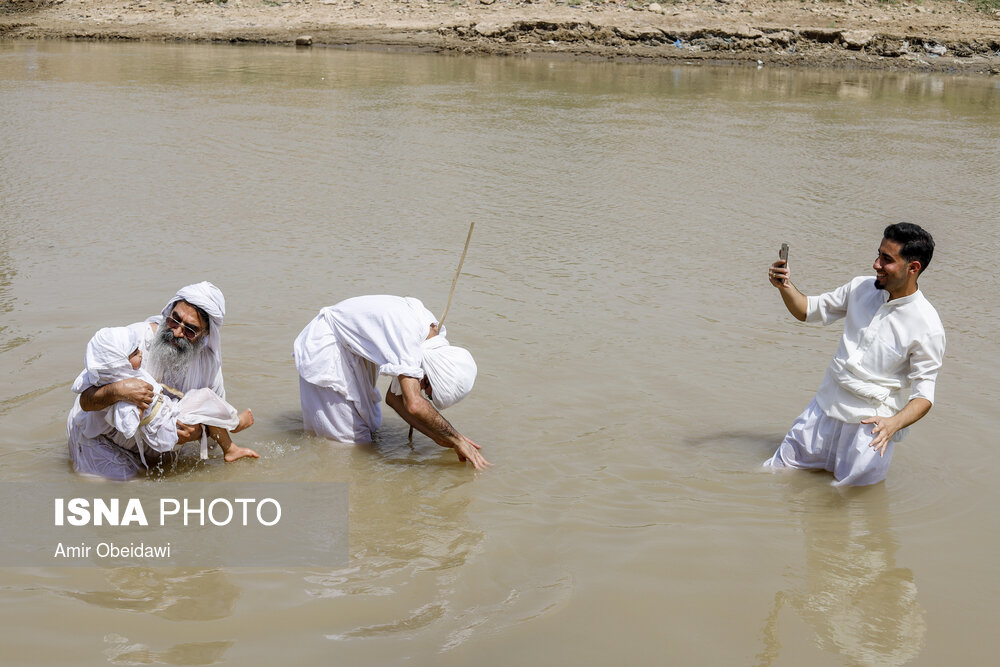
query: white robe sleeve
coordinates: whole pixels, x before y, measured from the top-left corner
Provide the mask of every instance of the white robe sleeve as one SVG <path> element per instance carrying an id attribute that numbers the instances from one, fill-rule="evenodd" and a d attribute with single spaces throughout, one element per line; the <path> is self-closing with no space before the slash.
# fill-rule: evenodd
<path id="1" fill-rule="evenodd" d="M 822 322 L 825 326 L 846 316 L 850 296 L 857 282 L 865 278 L 857 278 L 835 290 L 818 296 L 807 296 L 807 303 L 806 322 Z"/>
<path id="2" fill-rule="evenodd" d="M 914 350 L 909 357 L 910 369 L 908 376 L 910 383 L 910 400 L 917 398 L 924 398 L 933 404 L 934 400 L 937 375 L 942 365 L 945 349 L 945 334 L 936 334 L 931 336 Z"/>

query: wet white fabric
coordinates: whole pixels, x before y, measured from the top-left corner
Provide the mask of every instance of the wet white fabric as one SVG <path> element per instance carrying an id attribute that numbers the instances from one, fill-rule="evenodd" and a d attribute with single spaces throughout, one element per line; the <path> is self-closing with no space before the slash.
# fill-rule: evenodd
<path id="1" fill-rule="evenodd" d="M 373 442 L 373 432 L 368 424 L 355 407 L 355 405 L 334 389 L 311 384 L 300 377 L 299 381 L 304 430 L 309 433 L 340 442 L 357 444 Z"/>
<path id="2" fill-rule="evenodd" d="M 176 404 L 176 420 L 186 424 L 199 424 L 220 427 L 230 431 L 239 426 L 239 418 L 236 408 L 207 388 L 199 388 L 187 392 Z"/>
<path id="3" fill-rule="evenodd" d="M 321 397 L 330 393 L 315 391 L 312 387 L 330 389 L 345 399 L 369 430 L 362 441 L 368 441 L 381 424 L 381 398 L 375 386 L 377 375 L 404 376 L 422 379 L 425 374 L 425 342 L 431 326 L 437 319 L 417 298 L 382 295 L 354 297 L 324 309 L 301 331 L 292 348 L 296 367 L 304 384 L 299 384 L 306 430 L 345 442 L 358 441 L 360 431 L 356 426 L 354 416 L 348 419 L 340 402 L 331 402 L 327 416 L 319 417 L 317 412 L 324 410 Z M 464 395 L 467 391 L 463 383 L 452 393 Z M 443 326 L 438 336 L 447 345 Z M 453 372 L 454 376 L 467 377 L 467 363 L 465 373 Z M 443 374 L 441 382 L 447 382 L 448 376 Z M 443 357 L 442 364 L 450 363 Z"/>
<path id="4" fill-rule="evenodd" d="M 153 389 L 153 403 L 143 416 L 138 407 L 126 402 L 119 402 L 102 411 L 89 413 L 79 410 L 73 417 L 78 429 L 91 437 L 101 436 L 110 426 L 126 439 L 134 439 L 145 415 L 148 427 L 155 433 L 161 426 L 159 399 L 161 387 L 149 374 L 139 368 L 134 370 L 128 356 L 141 348 L 144 341 L 143 323 L 122 327 L 103 328 L 96 333 L 88 343 L 85 358 L 85 369 L 77 378 L 71 388 L 77 395 L 91 386 L 99 386 L 130 378 L 138 378 L 150 384 Z M 132 449 L 137 450 L 143 466 L 147 466 L 142 438 L 134 440 Z M 176 444 L 176 432 L 172 438 Z"/>
<path id="5" fill-rule="evenodd" d="M 424 340 L 422 366 L 431 385 L 431 399 L 437 410 L 443 410 L 463 399 L 472 389 L 477 373 L 477 367 L 471 354 L 466 349 L 451 345 L 444 336 L 440 335 Z"/>
<path id="6" fill-rule="evenodd" d="M 404 375 L 421 379 L 425 375 L 421 366 L 422 352 L 421 346 L 428 334 L 430 325 L 436 322 L 434 316 L 415 298 L 379 295 L 352 298 L 322 309 L 316 317 L 297 337 L 294 347 L 294 356 L 299 375 L 312 384 L 336 389 L 352 400 L 357 400 L 354 387 L 344 378 L 343 367 L 330 361 L 339 354 L 337 346 L 375 364 L 379 374 L 390 376 Z"/>
<path id="7" fill-rule="evenodd" d="M 225 401 L 211 390 L 206 388 L 201 388 L 188 391 L 182 398 L 177 399 L 161 391 L 154 400 L 154 404 L 143 414 L 144 418 L 153 417 L 147 422 L 141 423 L 131 436 L 120 428 L 117 419 L 111 424 L 117 432 L 129 438 L 133 438 L 141 454 L 144 446 L 161 453 L 170 451 L 176 447 L 178 438 L 176 427 L 178 421 L 188 425 L 200 424 L 233 430 L 240 424 L 236 408 Z M 120 401 L 113 406 L 116 412 L 119 406 L 126 406 L 137 414 L 139 408 Z M 207 458 L 207 431 L 203 431 L 203 443 L 202 458 Z M 132 449 L 132 441 L 125 443 L 126 448 Z"/>
<path id="8" fill-rule="evenodd" d="M 350 403 L 372 433 L 382 425 L 381 398 L 375 386 L 376 375 L 423 377 L 421 345 L 436 319 L 418 299 L 383 295 L 372 295 L 352 298 L 323 309 L 297 337 L 292 348 L 299 376 L 309 384 L 334 390 Z M 348 443 L 358 436 L 354 427 L 321 435 Z M 335 419 L 332 412 L 339 409 L 331 407 L 330 424 L 339 423 L 346 427 L 345 419 Z"/>
<path id="9" fill-rule="evenodd" d="M 861 486 L 874 484 L 882 481 L 886 478 L 894 449 L 894 443 L 890 442 L 882 457 L 869 445 L 874 439 L 871 424 L 846 423 L 826 415 L 814 398 L 802 414 L 797 418 L 772 458 L 764 463 L 764 467 L 777 468 L 820 469 L 832 472 L 835 479 L 833 486 Z"/>
<path id="10" fill-rule="evenodd" d="M 72 389 L 75 393 L 79 393 L 89 386 L 97 386 L 109 383 L 125 377 L 134 377 L 129 355 L 145 346 L 145 332 L 149 327 L 143 323 L 136 323 L 125 327 L 110 327 L 99 330 L 88 343 L 84 361 L 85 369 L 74 382 Z"/>
<path id="11" fill-rule="evenodd" d="M 829 324 L 844 317 L 844 333 L 816 397 L 826 415 L 854 424 L 870 416 L 892 416 L 914 398 L 924 398 L 933 403 L 935 384 L 945 351 L 945 333 L 937 312 L 920 291 L 908 296 L 889 301 L 887 291 L 874 288 L 874 278 L 861 276 L 832 292 L 808 298 L 807 321 Z"/>
<path id="12" fill-rule="evenodd" d="M 208 281 L 186 286 L 178 291 L 162 310 L 161 316 L 148 318 L 147 322 L 153 322 L 162 327 L 165 319 L 171 312 L 174 305 L 179 301 L 184 301 L 203 309 L 209 317 L 211 322 L 208 337 L 203 347 L 198 350 L 190 364 L 184 378 L 176 384 L 176 389 L 185 392 L 197 388 L 209 387 L 222 398 L 226 397 L 222 372 L 221 341 L 221 331 L 225 316 L 225 300 L 221 290 Z"/>
<path id="13" fill-rule="evenodd" d="M 162 386 L 143 369 L 133 369 L 128 356 L 143 345 L 148 324 L 140 323 L 128 326 L 102 329 L 89 341 L 85 358 L 86 367 L 71 387 L 78 395 L 91 386 L 99 386 L 130 378 L 139 378 L 153 387 L 153 403 L 142 415 L 137 406 L 121 400 L 103 411 L 83 412 L 77 403 L 68 423 L 68 436 L 71 442 L 70 452 L 75 464 L 77 459 L 94 458 L 80 456 L 82 449 L 110 439 L 113 445 L 137 453 L 142 467 L 147 468 L 146 453 L 147 448 L 161 453 L 171 451 L 177 444 L 176 422 L 217 426 L 231 430 L 238 426 L 239 418 L 235 408 L 207 388 L 191 390 L 178 400 L 165 393 Z M 114 454 L 110 456 L 111 465 L 132 468 L 129 458 Z M 207 434 L 203 430 L 202 457 L 207 458 Z M 112 471 L 111 478 L 128 478 Z"/>
<path id="14" fill-rule="evenodd" d="M 75 471 L 81 475 L 94 476 L 112 480 L 123 481 L 132 479 L 147 469 L 148 458 L 146 464 L 141 460 L 138 453 L 121 447 L 111 439 L 103 435 L 90 439 L 78 435 L 75 439 L 71 437 L 69 444 L 70 457 Z"/>
<path id="15" fill-rule="evenodd" d="M 176 446 L 176 414 L 171 418 L 172 411 L 182 409 L 176 404 L 161 408 L 152 422 L 145 426 L 132 437 L 127 437 L 112 426 L 107 419 L 109 410 L 86 412 L 81 409 L 78 395 L 67 419 L 67 437 L 69 454 L 75 470 L 80 473 L 119 480 L 131 479 L 145 470 L 145 466 L 139 455 L 140 445 L 138 439 L 140 432 L 146 436 L 142 442 L 159 451 L 167 451 Z M 155 316 L 127 327 L 140 334 L 143 353 L 148 355 L 154 334 L 150 324 L 155 323 L 159 328 L 177 300 L 183 300 L 205 310 L 211 321 L 211 328 L 205 344 L 197 353 L 185 376 L 176 388 L 186 394 L 197 389 L 208 388 L 224 402 L 225 391 L 221 365 L 221 329 L 225 315 L 225 300 L 220 290 L 209 282 L 203 282 L 184 287 L 170 300 L 160 316 Z M 84 391 L 91 384 L 87 378 L 78 378 L 82 385 L 78 391 Z"/>
<path id="16" fill-rule="evenodd" d="M 156 404 L 163 389 L 145 370 L 132 368 L 129 356 L 143 345 L 145 323 L 138 323 L 125 327 L 110 327 L 99 330 L 88 344 L 85 359 L 85 368 L 77 378 L 71 388 L 77 395 L 91 386 L 100 386 L 131 378 L 140 379 L 152 385 L 154 397 L 153 403 L 143 415 L 137 406 L 123 401 L 114 404 L 108 409 L 99 413 L 105 422 L 127 438 L 134 438 L 142 419 L 150 417 L 156 422 L 154 428 L 161 426 L 160 411 Z M 90 430 L 97 428 L 104 429 L 95 425 Z"/>
<path id="17" fill-rule="evenodd" d="M 236 428 L 239 424 L 239 417 L 236 409 L 208 388 L 199 388 L 188 392 L 172 407 L 175 412 L 174 422 L 179 421 L 185 424 L 199 424 L 220 427 L 230 431 Z M 208 459 L 208 436 L 207 429 L 203 429 L 201 440 L 201 450 L 200 455 L 202 459 Z M 176 444 L 176 434 L 174 438 Z"/>
<path id="18" fill-rule="evenodd" d="M 176 422 L 217 426 L 230 430 L 238 426 L 239 420 L 235 408 L 222 399 L 209 388 L 191 390 L 180 401 L 165 394 L 158 396 L 159 410 L 154 405 L 149 412 L 156 410 L 152 420 L 138 427 L 133 436 L 127 438 L 106 419 L 113 409 L 87 413 L 77 408 L 71 414 L 67 425 L 70 456 L 77 472 L 115 479 L 130 479 L 148 467 L 147 460 L 151 450 L 156 453 L 168 453 L 177 446 Z M 202 435 L 207 451 L 207 435 Z M 137 414 L 138 408 L 131 406 Z"/>

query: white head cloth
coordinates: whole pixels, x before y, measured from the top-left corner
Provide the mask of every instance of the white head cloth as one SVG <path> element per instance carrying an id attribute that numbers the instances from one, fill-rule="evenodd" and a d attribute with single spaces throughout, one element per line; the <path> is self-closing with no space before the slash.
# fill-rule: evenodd
<path id="1" fill-rule="evenodd" d="M 450 345 L 444 335 L 440 334 L 426 340 L 422 345 L 423 353 L 422 366 L 432 387 L 432 402 L 438 410 L 443 410 L 460 401 L 471 391 L 477 374 L 477 366 L 470 352 L 462 347 Z"/>
<path id="2" fill-rule="evenodd" d="M 210 319 L 210 328 L 206 348 L 210 350 L 217 363 L 221 364 L 221 330 L 225 315 L 225 300 L 221 290 L 211 283 L 206 281 L 186 286 L 179 290 L 163 309 L 162 314 L 165 318 L 170 315 L 173 307 L 178 301 L 183 301 L 200 308 L 206 312 Z"/>
<path id="3" fill-rule="evenodd" d="M 100 329 L 88 343 L 85 356 L 85 369 L 76 379 L 72 387 L 73 392 L 80 393 L 92 386 L 99 386 L 132 377 L 138 377 L 140 372 L 133 370 L 128 356 L 143 345 L 145 323 L 137 323 L 126 327 L 112 327 Z"/>
<path id="4" fill-rule="evenodd" d="M 174 305 L 179 301 L 184 301 L 205 311 L 210 320 L 210 325 L 208 338 L 203 348 L 191 363 L 182 386 L 176 388 L 182 391 L 204 387 L 213 387 L 219 378 L 217 392 L 225 399 L 225 394 L 221 384 L 221 369 L 222 365 L 221 346 L 221 331 L 225 315 L 225 300 L 221 290 L 211 283 L 206 281 L 182 287 L 162 310 L 164 320 L 170 315 Z"/>
<path id="5" fill-rule="evenodd" d="M 153 389 L 154 395 L 159 395 L 161 391 L 160 385 L 144 370 L 132 368 L 129 356 L 142 345 L 146 323 L 137 323 L 126 327 L 104 328 L 98 331 L 88 343 L 85 358 L 85 370 L 77 377 L 71 389 L 76 393 L 81 393 L 91 386 L 99 386 L 130 378 L 138 378 L 149 383 Z M 133 437 L 140 424 L 141 416 L 139 408 L 125 401 L 120 401 L 115 403 L 105 415 L 105 421 L 127 438 Z"/>

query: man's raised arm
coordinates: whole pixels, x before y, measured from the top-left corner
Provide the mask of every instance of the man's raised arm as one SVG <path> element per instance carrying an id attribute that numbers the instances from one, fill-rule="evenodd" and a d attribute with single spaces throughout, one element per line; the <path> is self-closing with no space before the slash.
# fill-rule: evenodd
<path id="1" fill-rule="evenodd" d="M 478 470 L 482 470 L 491 465 L 481 454 L 478 445 L 458 432 L 437 410 L 432 403 L 421 395 L 420 381 L 411 377 L 399 376 L 399 381 L 403 396 L 398 396 L 390 390 L 386 392 L 386 402 L 409 424 L 441 446 L 455 449 L 460 461 L 469 461 Z"/>
<path id="2" fill-rule="evenodd" d="M 790 281 L 790 274 L 786 260 L 779 259 L 769 267 L 768 277 L 771 284 L 779 290 L 786 308 L 798 321 L 805 321 L 808 307 L 808 298 L 797 289 Z"/>
<path id="3" fill-rule="evenodd" d="M 128 378 L 98 387 L 91 386 L 80 394 L 80 406 L 83 411 L 96 411 L 105 409 L 118 402 L 125 401 L 137 406 L 144 413 L 151 405 L 153 398 L 153 386 L 138 378 Z"/>

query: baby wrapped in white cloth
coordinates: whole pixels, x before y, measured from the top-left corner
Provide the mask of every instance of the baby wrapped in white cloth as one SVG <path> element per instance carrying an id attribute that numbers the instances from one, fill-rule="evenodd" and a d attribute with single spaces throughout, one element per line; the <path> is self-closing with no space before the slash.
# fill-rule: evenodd
<path id="1" fill-rule="evenodd" d="M 149 384 L 153 390 L 153 400 L 149 408 L 141 414 L 139 407 L 124 401 L 116 402 L 105 414 L 106 422 L 127 439 L 134 438 L 142 461 L 146 464 L 144 450 L 148 448 L 158 452 L 169 452 L 178 444 L 177 422 L 206 425 L 202 437 L 202 458 L 207 458 L 207 436 L 211 435 L 222 447 L 227 462 L 246 456 L 258 457 L 255 451 L 233 445 L 228 431 L 237 432 L 253 423 L 248 410 L 242 419 L 235 408 L 208 388 L 193 389 L 183 395 L 160 384 L 147 372 L 141 368 L 142 354 L 141 348 L 146 322 L 127 327 L 104 328 L 98 331 L 88 344 L 85 360 L 86 368 L 74 382 L 72 390 L 79 394 L 91 386 L 99 386 L 130 378 L 137 378 Z"/>

